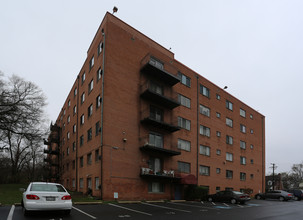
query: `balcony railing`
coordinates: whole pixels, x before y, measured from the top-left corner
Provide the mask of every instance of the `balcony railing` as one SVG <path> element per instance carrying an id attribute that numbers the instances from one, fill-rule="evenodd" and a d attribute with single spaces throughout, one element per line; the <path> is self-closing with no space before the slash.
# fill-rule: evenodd
<path id="1" fill-rule="evenodd" d="M 174 156 L 179 155 L 181 154 L 181 150 L 177 148 L 177 144 L 170 143 L 166 143 L 167 141 L 168 140 L 164 140 L 162 146 L 158 146 L 153 143 L 152 144 L 149 140 L 149 136 L 145 136 L 147 137 L 142 137 L 140 143 L 140 150 L 144 151 L 148 153 L 156 153 L 160 154 L 164 156 Z"/>
<path id="2" fill-rule="evenodd" d="M 167 132 L 173 132 L 177 131 L 181 129 L 178 125 L 178 121 L 177 118 L 174 120 L 170 118 L 174 117 L 169 115 L 165 116 L 168 117 L 163 119 L 164 116 L 162 116 L 162 120 L 158 118 L 150 113 L 150 109 L 146 109 L 141 112 L 141 123 L 149 125 L 154 127 L 155 128 L 160 129 Z"/>
<path id="3" fill-rule="evenodd" d="M 140 176 L 143 177 L 153 178 L 166 179 L 180 179 L 180 178 L 177 174 L 176 176 L 176 171 L 171 169 L 169 170 L 161 170 L 157 172 L 156 172 L 152 169 L 144 167 L 141 167 L 141 169 Z"/>
<path id="4" fill-rule="evenodd" d="M 173 109 L 179 106 L 180 106 L 180 102 L 178 100 L 178 94 L 171 90 L 169 93 L 170 93 L 169 95 L 167 89 L 163 94 L 157 92 L 152 89 L 151 82 L 149 81 L 145 81 L 141 86 L 141 97 L 148 100 L 158 104 L 164 107 L 171 109 Z"/>
<path id="5" fill-rule="evenodd" d="M 177 72 L 177 70 L 171 65 L 167 63 L 165 63 L 159 60 L 150 54 L 149 54 L 143 58 L 141 62 L 141 72 L 144 73 L 150 74 L 151 76 L 159 79 L 163 82 L 171 86 L 172 86 L 180 82 L 180 80 L 177 76 L 170 73 L 169 74 L 170 71 L 178 73 Z"/>

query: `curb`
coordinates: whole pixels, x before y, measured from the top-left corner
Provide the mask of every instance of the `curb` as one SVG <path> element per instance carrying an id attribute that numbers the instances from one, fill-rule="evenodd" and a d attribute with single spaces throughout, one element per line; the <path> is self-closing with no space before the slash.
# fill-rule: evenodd
<path id="1" fill-rule="evenodd" d="M 170 200 L 170 202 L 175 203 L 182 202 L 186 202 L 186 200 Z"/>
<path id="2" fill-rule="evenodd" d="M 147 203 L 164 203 L 166 201 L 162 200 L 156 200 L 152 201 L 144 201 Z"/>
<path id="3" fill-rule="evenodd" d="M 17 206 L 21 206 L 21 203 L 16 203 L 13 205 Z"/>
<path id="4" fill-rule="evenodd" d="M 119 204 L 128 204 L 141 203 L 141 201 L 118 201 Z"/>

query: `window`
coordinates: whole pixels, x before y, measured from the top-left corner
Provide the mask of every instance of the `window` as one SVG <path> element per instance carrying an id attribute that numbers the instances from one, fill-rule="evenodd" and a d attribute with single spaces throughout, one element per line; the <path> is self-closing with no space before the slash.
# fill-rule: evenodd
<path id="1" fill-rule="evenodd" d="M 83 125 L 84 123 L 84 121 L 85 117 L 83 113 L 80 117 L 80 125 Z"/>
<path id="2" fill-rule="evenodd" d="M 220 187 L 216 187 L 216 192 L 217 192 L 221 191 Z"/>
<path id="3" fill-rule="evenodd" d="M 217 101 L 218 100 L 222 99 L 220 98 L 222 97 L 218 94 L 216 94 Z"/>
<path id="4" fill-rule="evenodd" d="M 82 134 L 80 137 L 80 145 L 81 147 L 84 143 L 84 136 Z"/>
<path id="5" fill-rule="evenodd" d="M 178 117 L 178 126 L 187 130 L 190 130 L 191 122 L 191 121 L 181 117 Z"/>
<path id="6" fill-rule="evenodd" d="M 210 156 L 210 147 L 206 146 L 200 145 L 200 154 L 207 156 Z"/>
<path id="7" fill-rule="evenodd" d="M 250 178 L 253 179 L 254 179 L 254 174 L 250 174 Z"/>
<path id="8" fill-rule="evenodd" d="M 240 148 L 242 149 L 246 149 L 246 142 L 240 140 Z"/>
<path id="9" fill-rule="evenodd" d="M 233 154 L 231 153 L 226 153 L 226 161 L 233 161 Z"/>
<path id="10" fill-rule="evenodd" d="M 101 79 L 103 72 L 103 71 L 100 67 L 97 72 L 97 82 Z"/>
<path id="11" fill-rule="evenodd" d="M 87 132 L 87 141 L 90 141 L 92 138 L 92 128 L 90 128 Z"/>
<path id="12" fill-rule="evenodd" d="M 66 109 L 63 110 L 63 115 L 67 114 L 66 113 Z"/>
<path id="13" fill-rule="evenodd" d="M 73 142 L 72 146 L 74 147 L 72 147 L 73 153 L 76 149 L 76 142 Z"/>
<path id="14" fill-rule="evenodd" d="M 87 154 L 87 164 L 90 164 L 88 165 L 92 164 L 92 153 L 88 153 L 90 154 Z"/>
<path id="15" fill-rule="evenodd" d="M 163 148 L 163 136 L 160 134 L 150 133 L 149 136 L 149 145 L 160 148 Z"/>
<path id="16" fill-rule="evenodd" d="M 188 108 L 192 107 L 191 106 L 191 100 L 188 98 L 180 94 L 178 94 L 178 100 L 180 103 L 182 105 Z"/>
<path id="17" fill-rule="evenodd" d="M 98 121 L 95 125 L 95 136 L 98 136 L 100 132 L 100 121 Z"/>
<path id="18" fill-rule="evenodd" d="M 250 115 L 250 119 L 253 119 L 253 115 L 251 113 Z"/>
<path id="19" fill-rule="evenodd" d="M 83 84 L 85 80 L 85 76 L 86 78 L 85 74 L 86 76 L 85 72 L 84 72 L 81 77 L 81 83 Z"/>
<path id="20" fill-rule="evenodd" d="M 148 192 L 155 193 L 163 193 L 164 191 L 165 185 L 163 183 L 155 182 L 151 182 L 149 183 L 148 184 Z"/>
<path id="21" fill-rule="evenodd" d="M 74 96 L 78 95 L 77 94 L 77 88 L 75 88 L 74 91 Z"/>
<path id="22" fill-rule="evenodd" d="M 246 173 L 240 172 L 240 179 L 241 181 L 245 181 L 246 179 Z"/>
<path id="23" fill-rule="evenodd" d="M 67 149 L 67 155 L 69 155 L 70 151 L 68 146 Z"/>
<path id="24" fill-rule="evenodd" d="M 152 57 L 151 58 L 149 63 L 159 69 L 163 70 L 164 68 L 164 64 L 158 60 Z"/>
<path id="25" fill-rule="evenodd" d="M 94 64 L 94 56 L 93 56 L 90 61 L 89 66 L 89 70 L 91 70 L 93 68 Z"/>
<path id="26" fill-rule="evenodd" d="M 226 101 L 226 108 L 232 111 L 233 109 L 233 103 L 227 100 Z"/>
<path id="27" fill-rule="evenodd" d="M 189 87 L 191 87 L 191 79 L 185 75 L 180 72 L 178 72 L 178 76 L 180 79 L 181 83 Z"/>
<path id="28" fill-rule="evenodd" d="M 73 113 L 76 114 L 77 110 L 76 104 L 73 109 Z"/>
<path id="29" fill-rule="evenodd" d="M 80 167 L 83 167 L 83 157 L 84 156 L 80 157 Z"/>
<path id="30" fill-rule="evenodd" d="M 250 129 L 250 133 L 253 134 L 254 133 L 253 129 Z"/>
<path id="31" fill-rule="evenodd" d="M 205 106 L 200 104 L 200 113 L 206 116 L 210 117 L 210 109 L 209 108 Z"/>
<path id="32" fill-rule="evenodd" d="M 242 165 L 246 165 L 246 157 L 240 156 L 240 164 Z"/>
<path id="33" fill-rule="evenodd" d="M 252 149 L 255 147 L 251 144 L 250 147 Z"/>
<path id="34" fill-rule="evenodd" d="M 73 127 L 73 133 L 76 133 L 76 124 L 74 124 Z"/>
<path id="35" fill-rule="evenodd" d="M 67 121 L 69 124 L 70 120 L 70 114 L 67 118 Z"/>
<path id="36" fill-rule="evenodd" d="M 221 137 L 221 132 L 219 131 L 216 132 L 217 137 Z"/>
<path id="37" fill-rule="evenodd" d="M 182 173 L 190 173 L 190 163 L 182 162 L 178 161 L 178 171 Z"/>
<path id="38" fill-rule="evenodd" d="M 150 84 L 150 89 L 151 91 L 156 93 L 160 95 L 163 95 L 163 89 L 161 85 L 160 87 L 160 85 L 156 83 L 151 81 Z"/>
<path id="39" fill-rule="evenodd" d="M 83 178 L 80 178 L 79 181 L 79 186 L 82 190 L 83 186 Z"/>
<path id="40" fill-rule="evenodd" d="M 221 117 L 221 114 L 217 112 L 216 113 L 216 117 L 219 118 Z"/>
<path id="41" fill-rule="evenodd" d="M 252 158 L 250 161 L 251 164 L 254 164 L 254 160 Z"/>
<path id="42" fill-rule="evenodd" d="M 184 140 L 180 139 L 178 139 L 178 149 L 184 150 L 186 151 L 190 151 L 191 149 L 191 142 L 189 141 Z"/>
<path id="43" fill-rule="evenodd" d="M 72 179 L 72 187 L 75 188 L 76 184 L 76 183 L 75 179 Z"/>
<path id="44" fill-rule="evenodd" d="M 210 92 L 208 88 L 202 85 L 200 85 L 200 93 L 204 96 L 208 97 L 209 99 L 210 95 Z"/>
<path id="45" fill-rule="evenodd" d="M 232 179 L 233 177 L 233 171 L 229 170 L 226 170 L 226 178 L 228 179 Z"/>
<path id="46" fill-rule="evenodd" d="M 163 121 L 163 110 L 154 106 L 150 106 L 150 118 L 157 121 Z"/>
<path id="47" fill-rule="evenodd" d="M 220 168 L 216 168 L 216 173 L 219 174 L 221 173 L 221 169 Z"/>
<path id="48" fill-rule="evenodd" d="M 230 127 L 233 127 L 233 120 L 229 118 L 226 118 L 226 125 Z"/>
<path id="49" fill-rule="evenodd" d="M 160 158 L 150 158 L 149 163 L 149 168 L 154 171 L 154 174 L 156 174 L 162 171 L 162 162 Z"/>
<path id="50" fill-rule="evenodd" d="M 199 170 L 200 175 L 207 176 L 211 175 L 210 174 L 210 167 L 206 166 L 200 165 Z"/>
<path id="51" fill-rule="evenodd" d="M 95 161 L 98 162 L 99 160 L 99 149 L 95 150 Z"/>
<path id="52" fill-rule="evenodd" d="M 240 130 L 242 133 L 246 133 L 246 126 L 245 126 L 242 124 L 240 124 Z"/>
<path id="53" fill-rule="evenodd" d="M 85 93 L 83 92 L 81 96 L 81 104 L 83 104 L 85 100 Z"/>
<path id="54" fill-rule="evenodd" d="M 240 108 L 240 116 L 244 117 L 245 119 L 246 115 L 246 111 Z"/>
<path id="55" fill-rule="evenodd" d="M 88 93 L 90 93 L 93 89 L 93 79 L 92 79 L 89 84 L 88 87 Z"/>
<path id="56" fill-rule="evenodd" d="M 207 126 L 200 125 L 200 134 L 204 136 L 210 137 L 210 128 L 206 127 Z"/>
<path id="57" fill-rule="evenodd" d="M 75 160 L 73 160 L 72 163 L 72 169 L 75 169 Z"/>
<path id="58" fill-rule="evenodd" d="M 226 143 L 230 145 L 233 145 L 233 137 L 232 136 L 226 135 Z"/>
<path id="59" fill-rule="evenodd" d="M 100 55 L 103 49 L 103 42 L 100 42 L 98 46 L 98 55 Z"/>
<path id="60" fill-rule="evenodd" d="M 99 94 L 96 98 L 96 108 L 99 108 L 101 105 L 101 100 L 102 100 Z"/>
<path id="61" fill-rule="evenodd" d="M 99 188 L 99 177 L 95 177 L 95 190 L 98 190 Z"/>
<path id="62" fill-rule="evenodd" d="M 91 104 L 88 108 L 88 117 L 90 117 L 93 113 L 93 104 Z"/>
<path id="63" fill-rule="evenodd" d="M 68 107 L 70 107 L 71 103 L 70 99 L 69 101 L 68 99 Z"/>
<path id="64" fill-rule="evenodd" d="M 217 155 L 221 155 L 221 150 L 219 149 L 217 149 L 216 152 Z"/>
<path id="65" fill-rule="evenodd" d="M 67 140 L 71 139 L 70 138 L 70 132 L 67 132 Z"/>

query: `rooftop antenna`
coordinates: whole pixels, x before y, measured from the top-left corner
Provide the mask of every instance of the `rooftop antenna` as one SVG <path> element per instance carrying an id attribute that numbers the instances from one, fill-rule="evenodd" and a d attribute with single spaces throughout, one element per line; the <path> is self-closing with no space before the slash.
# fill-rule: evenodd
<path id="1" fill-rule="evenodd" d="M 115 6 L 114 5 L 113 12 L 112 14 L 116 13 L 118 10 L 119 9 Z"/>

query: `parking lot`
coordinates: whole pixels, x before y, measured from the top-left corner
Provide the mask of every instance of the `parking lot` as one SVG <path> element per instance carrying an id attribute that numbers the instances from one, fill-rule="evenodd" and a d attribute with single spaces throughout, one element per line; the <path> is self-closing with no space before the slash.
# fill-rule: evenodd
<path id="1" fill-rule="evenodd" d="M 283 219 L 302 219 L 302 214 L 303 202 L 299 201 L 294 201 L 282 202 L 274 200 L 252 200 L 245 205 L 222 203 L 198 202 L 174 202 L 150 203 L 144 202 L 132 204 L 127 204 L 111 203 L 95 205 L 74 205 L 71 214 L 67 216 L 60 212 L 40 212 L 34 213 L 28 217 L 24 217 L 20 206 L 6 206 L 0 207 L 0 220 L 29 220 L 33 219 L 50 220 L 63 220 L 67 219 L 78 220 L 107 219 L 119 219 L 123 218 L 130 219 L 175 219 L 229 219 L 238 220 L 261 219 L 263 220 L 272 219 L 278 220 Z"/>

